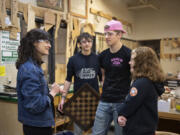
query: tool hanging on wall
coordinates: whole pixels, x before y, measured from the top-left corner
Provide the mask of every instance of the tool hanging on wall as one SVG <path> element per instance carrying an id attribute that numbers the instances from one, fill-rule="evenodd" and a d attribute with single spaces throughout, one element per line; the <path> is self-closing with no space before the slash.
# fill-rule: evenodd
<path id="1" fill-rule="evenodd" d="M 31 29 L 35 28 L 35 13 L 30 4 L 28 4 L 28 18 L 27 31 L 31 30 Z"/>
<path id="2" fill-rule="evenodd" d="M 19 21 L 17 16 L 18 12 L 18 0 L 11 0 L 11 21 L 12 25 L 11 26 L 12 28 L 10 30 L 10 39 L 15 39 L 16 41 L 17 38 L 17 34 L 19 28 L 20 30 L 19 25 L 18 21 Z"/>
<path id="3" fill-rule="evenodd" d="M 163 59 L 164 59 L 164 49 L 165 43 L 165 39 L 162 39 L 160 42 L 160 58 Z"/>
<path id="4" fill-rule="evenodd" d="M 172 38 L 171 42 L 172 40 L 172 44 L 171 44 L 173 48 L 177 48 L 178 46 L 177 42 L 176 42 L 175 38 Z"/>
<path id="5" fill-rule="evenodd" d="M 18 27 L 18 19 L 17 15 L 18 11 L 18 0 L 11 0 L 11 20 L 12 24 L 14 27 Z"/>
<path id="6" fill-rule="evenodd" d="M 81 28 L 82 33 L 83 32 L 87 32 L 93 36 L 95 36 L 95 32 L 94 34 L 95 30 L 94 25 L 90 23 L 84 23 Z"/>
<path id="7" fill-rule="evenodd" d="M 51 10 L 47 10 L 44 14 L 44 21 L 45 31 L 47 31 L 52 28 L 55 24 L 56 17 L 54 13 L 53 15 L 53 12 Z"/>
<path id="8" fill-rule="evenodd" d="M 166 39 L 161 39 L 160 44 L 160 58 L 163 59 L 168 59 L 170 61 L 177 59 L 177 58 L 179 55 L 179 51 L 178 51 L 180 48 L 180 43 L 179 45 L 180 38 L 164 38 Z M 169 48 L 165 50 L 164 49 L 164 48 Z"/>
<path id="9" fill-rule="evenodd" d="M 103 50 L 104 38 L 104 36 L 100 36 L 100 52 L 104 51 Z"/>
<path id="10" fill-rule="evenodd" d="M 76 47 L 77 37 L 78 36 L 80 35 L 80 26 L 79 28 L 80 24 L 80 23 L 78 19 L 77 18 L 73 18 L 73 29 L 72 34 L 73 46 L 71 52 L 72 50 L 71 54 L 74 55 L 74 51 Z"/>
<path id="11" fill-rule="evenodd" d="M 177 42 L 180 47 L 180 38 L 177 38 Z"/>
<path id="12" fill-rule="evenodd" d="M 6 5 L 6 0 L 1 0 L 0 3 L 0 24 L 3 30 L 4 29 L 5 29 L 6 26 L 5 19 L 7 16 L 6 11 L 6 7 L 5 3 Z"/>

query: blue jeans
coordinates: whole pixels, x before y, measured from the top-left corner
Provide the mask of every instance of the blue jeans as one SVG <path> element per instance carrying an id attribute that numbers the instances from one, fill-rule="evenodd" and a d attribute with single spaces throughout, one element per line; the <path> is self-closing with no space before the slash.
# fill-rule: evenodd
<path id="1" fill-rule="evenodd" d="M 118 113 L 120 109 L 122 104 L 120 103 L 109 103 L 100 101 L 97 108 L 94 124 L 92 132 L 92 135 L 107 135 L 107 133 L 109 129 L 111 123 L 114 119 L 115 129 L 115 135 L 123 135 L 122 132 L 122 126 L 121 128 L 117 122 L 118 117 Z"/>
<path id="2" fill-rule="evenodd" d="M 83 130 L 74 122 L 74 135 L 82 135 L 83 134 Z"/>

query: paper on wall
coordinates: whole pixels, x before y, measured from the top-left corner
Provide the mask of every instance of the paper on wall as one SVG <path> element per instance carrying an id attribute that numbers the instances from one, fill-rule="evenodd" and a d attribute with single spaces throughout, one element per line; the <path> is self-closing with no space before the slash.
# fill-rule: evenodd
<path id="1" fill-rule="evenodd" d="M 6 75 L 5 65 L 1 66 L 0 64 L 0 75 L 1 77 Z"/>

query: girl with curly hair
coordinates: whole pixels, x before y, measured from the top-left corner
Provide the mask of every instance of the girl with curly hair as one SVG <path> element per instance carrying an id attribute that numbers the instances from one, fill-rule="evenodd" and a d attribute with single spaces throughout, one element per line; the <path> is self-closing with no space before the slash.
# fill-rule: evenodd
<path id="1" fill-rule="evenodd" d="M 164 87 L 163 83 L 165 80 L 165 75 L 161 67 L 157 56 L 155 52 L 151 48 L 147 47 L 140 47 L 135 49 L 134 49 L 131 54 L 131 59 L 129 63 L 130 65 L 132 76 L 133 81 L 128 95 L 127 96 L 122 109 L 119 113 L 118 121 L 119 125 L 123 127 L 123 135 L 154 135 L 157 127 L 158 121 L 158 111 L 157 107 L 158 97 L 159 96 L 164 92 Z"/>

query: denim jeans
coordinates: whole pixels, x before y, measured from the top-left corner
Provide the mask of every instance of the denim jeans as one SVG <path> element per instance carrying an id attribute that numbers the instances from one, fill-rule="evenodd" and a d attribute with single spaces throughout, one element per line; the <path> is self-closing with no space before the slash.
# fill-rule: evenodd
<path id="1" fill-rule="evenodd" d="M 122 132 L 122 126 L 121 128 L 117 122 L 118 117 L 118 113 L 120 109 L 122 104 L 120 103 L 109 103 L 100 101 L 97 108 L 94 124 L 93 128 L 92 135 L 107 135 L 107 133 L 109 129 L 111 123 L 114 119 L 115 131 L 115 135 L 123 135 Z"/>
<path id="2" fill-rule="evenodd" d="M 74 135 L 82 135 L 83 134 L 83 130 L 74 122 L 73 126 L 74 124 Z"/>

